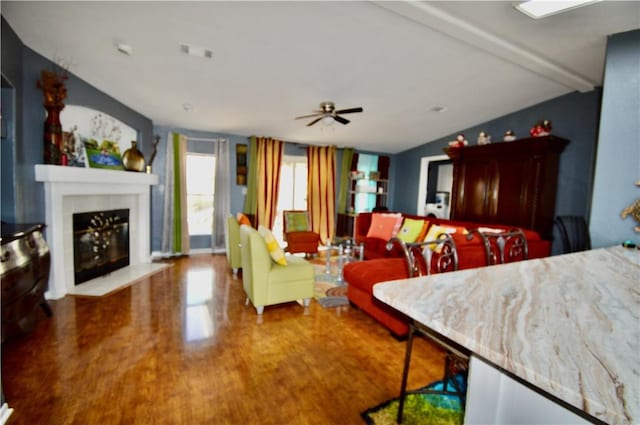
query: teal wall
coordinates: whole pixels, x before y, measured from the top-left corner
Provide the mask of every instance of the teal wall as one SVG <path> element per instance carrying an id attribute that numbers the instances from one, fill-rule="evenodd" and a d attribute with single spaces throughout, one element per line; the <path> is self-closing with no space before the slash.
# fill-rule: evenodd
<path id="1" fill-rule="evenodd" d="M 598 151 L 593 192 L 593 205 L 591 214 L 590 229 L 593 247 L 609 246 L 630 239 L 640 244 L 640 235 L 632 230 L 635 225 L 639 225 L 630 218 L 624 220 L 620 218 L 620 211 L 640 198 L 640 188 L 633 185 L 640 180 L 640 29 L 611 36 L 608 41 L 607 50 Z"/>

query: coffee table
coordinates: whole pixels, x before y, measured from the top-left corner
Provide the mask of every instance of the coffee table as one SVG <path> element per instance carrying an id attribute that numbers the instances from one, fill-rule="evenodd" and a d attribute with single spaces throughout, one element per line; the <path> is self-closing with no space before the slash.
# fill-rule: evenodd
<path id="1" fill-rule="evenodd" d="M 362 261 L 364 257 L 364 244 L 362 243 L 356 245 L 350 237 L 337 237 L 332 240 L 327 241 L 326 248 L 326 259 L 325 274 L 331 274 L 331 255 L 333 251 L 337 251 L 338 257 L 338 273 L 336 279 L 336 283 L 341 286 L 344 282 L 343 275 L 343 268 L 345 264 L 354 261 Z"/>

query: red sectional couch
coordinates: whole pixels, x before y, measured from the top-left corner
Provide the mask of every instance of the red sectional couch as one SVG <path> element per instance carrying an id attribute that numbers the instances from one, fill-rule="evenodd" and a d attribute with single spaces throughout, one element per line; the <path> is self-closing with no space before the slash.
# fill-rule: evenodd
<path id="1" fill-rule="evenodd" d="M 364 261 L 346 264 L 343 273 L 348 286 L 348 297 L 351 303 L 368 313 L 386 327 L 397 336 L 405 336 L 408 331 L 408 320 L 397 311 L 380 302 L 373 297 L 372 291 L 373 285 L 381 282 L 407 278 L 408 272 L 402 253 L 397 250 L 387 251 L 387 240 L 376 238 L 367 237 L 373 213 L 361 213 L 356 217 L 354 225 L 355 240 L 357 244 L 364 243 Z M 464 233 L 463 229 L 486 227 L 508 230 L 514 226 L 505 226 L 457 221 L 403 214 L 403 219 L 407 218 L 427 220 L 429 228 L 434 225 L 459 228 L 452 236 L 456 244 L 459 260 L 459 269 L 465 269 L 486 266 L 485 251 L 477 235 L 469 241 Z M 540 238 L 537 232 L 523 229 L 527 239 L 529 259 L 550 256 L 551 243 Z"/>

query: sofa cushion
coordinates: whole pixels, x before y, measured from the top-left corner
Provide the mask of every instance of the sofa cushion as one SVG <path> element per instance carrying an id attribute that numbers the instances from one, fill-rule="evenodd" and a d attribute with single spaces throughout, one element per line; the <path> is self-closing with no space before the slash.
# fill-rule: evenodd
<path id="1" fill-rule="evenodd" d="M 402 215 L 399 213 L 375 213 L 372 217 L 372 222 L 367 234 L 367 238 L 378 238 L 386 241 L 396 235 L 402 223 Z"/>
<path id="2" fill-rule="evenodd" d="M 284 282 L 299 281 L 311 279 L 314 279 L 314 272 L 313 265 L 302 258 L 289 255 L 287 258 L 287 266 L 283 266 L 279 264 L 273 266 L 269 275 L 269 279 L 273 282 Z"/>
<path id="3" fill-rule="evenodd" d="M 397 237 L 401 240 L 407 243 L 412 243 L 418 240 L 421 234 L 424 235 L 425 232 L 428 225 L 428 220 L 420 220 L 409 218 L 405 218 L 403 222 L 402 226 L 398 232 Z"/>
<path id="4" fill-rule="evenodd" d="M 408 278 L 408 271 L 404 258 L 386 258 L 382 259 L 375 259 L 366 261 L 350 263 L 344 266 L 343 275 L 346 282 L 349 284 L 372 293 L 372 288 L 375 284 L 386 281 Z"/>
<path id="5" fill-rule="evenodd" d="M 263 237 L 268 251 L 273 261 L 280 265 L 285 266 L 287 265 L 287 261 L 285 257 L 283 249 L 280 246 L 270 230 L 265 227 L 261 225 L 258 228 L 258 233 Z"/>

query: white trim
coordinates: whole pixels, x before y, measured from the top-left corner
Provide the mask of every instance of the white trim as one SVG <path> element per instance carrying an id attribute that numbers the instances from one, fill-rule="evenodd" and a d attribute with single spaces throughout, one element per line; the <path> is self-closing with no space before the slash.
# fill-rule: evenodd
<path id="1" fill-rule="evenodd" d="M 421 162 L 419 180 L 419 186 L 417 203 L 416 214 L 419 215 L 426 215 L 425 210 L 427 190 L 428 176 L 429 163 L 435 161 L 447 160 L 450 157 L 446 155 L 437 155 L 435 156 L 421 157 Z"/>

